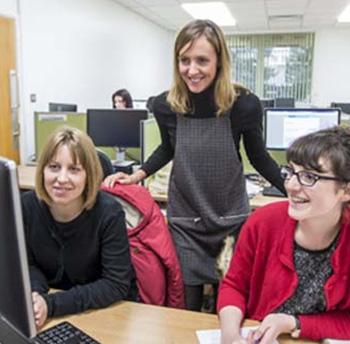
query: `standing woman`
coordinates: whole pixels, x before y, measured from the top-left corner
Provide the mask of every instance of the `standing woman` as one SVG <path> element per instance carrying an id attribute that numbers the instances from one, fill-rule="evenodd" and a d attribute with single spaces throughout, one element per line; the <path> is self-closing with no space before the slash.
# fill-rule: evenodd
<path id="1" fill-rule="evenodd" d="M 95 148 L 90 138 L 80 130 L 68 127 L 61 127 L 50 136 L 39 158 L 36 175 L 36 190 L 24 193 L 21 199 L 22 205 L 33 299 L 34 313 L 37 327 L 42 326 L 47 318 L 82 312 L 88 309 L 95 309 L 108 306 L 115 302 L 126 298 L 131 283 L 132 269 L 124 213 L 120 205 L 111 195 L 99 190 L 102 177 L 102 172 Z M 56 293 L 48 294 L 49 288 L 60 289 Z"/>
<path id="2" fill-rule="evenodd" d="M 119 89 L 121 90 L 117 90 L 112 96 L 112 104 L 113 108 L 120 109 L 133 108 L 133 103 L 131 95 L 128 90 L 124 89 Z"/>
<path id="3" fill-rule="evenodd" d="M 135 183 L 158 170 L 173 158 L 173 167 L 170 181 L 167 214 L 171 231 L 180 261 L 185 285 L 186 308 L 192 310 L 201 310 L 204 283 L 218 285 L 219 277 L 216 267 L 216 258 L 220 251 L 224 238 L 229 235 L 237 234 L 250 211 L 239 147 L 242 138 L 249 158 L 254 167 L 271 183 L 284 191 L 283 183 L 278 167 L 265 150 L 262 134 L 262 111 L 259 99 L 243 87 L 233 86 L 230 79 L 231 75 L 230 58 L 223 33 L 216 24 L 208 20 L 194 20 L 184 27 L 177 36 L 174 49 L 174 80 L 171 90 L 156 97 L 153 110 L 161 132 L 162 143 L 142 167 L 131 176 L 119 173 L 108 177 L 104 182 L 111 187 L 116 181 L 123 183 Z"/>

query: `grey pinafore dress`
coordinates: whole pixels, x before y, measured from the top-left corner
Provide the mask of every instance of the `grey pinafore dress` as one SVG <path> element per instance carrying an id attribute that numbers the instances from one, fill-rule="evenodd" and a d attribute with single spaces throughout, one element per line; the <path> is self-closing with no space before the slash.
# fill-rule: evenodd
<path id="1" fill-rule="evenodd" d="M 176 144 L 172 171 L 169 188 L 168 218 L 171 232 L 181 265 L 185 285 L 195 285 L 219 282 L 219 277 L 216 267 L 216 258 L 220 251 L 225 237 L 235 233 L 246 219 L 250 212 L 249 200 L 246 191 L 242 164 L 239 160 L 232 134 L 230 117 L 226 115 L 213 118 L 194 118 L 177 115 Z"/>

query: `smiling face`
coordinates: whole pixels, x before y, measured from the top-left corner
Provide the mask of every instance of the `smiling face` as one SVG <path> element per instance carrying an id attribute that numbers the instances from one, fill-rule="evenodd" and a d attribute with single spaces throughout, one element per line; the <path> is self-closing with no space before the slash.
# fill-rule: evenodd
<path id="1" fill-rule="evenodd" d="M 285 181 L 285 187 L 288 195 L 289 203 L 288 213 L 293 218 L 299 221 L 306 221 L 313 220 L 317 222 L 327 222 L 331 219 L 339 219 L 340 215 L 341 215 L 343 203 L 349 200 L 349 196 L 345 189 L 340 187 L 336 181 L 332 180 L 325 180 L 321 179 L 316 182 L 313 186 L 309 187 L 301 185 L 298 181 L 296 175 Z M 320 159 L 321 165 L 323 168 L 324 173 L 319 173 L 313 170 L 307 170 L 302 166 L 290 163 L 295 172 L 306 171 L 314 173 L 321 176 L 335 177 L 330 165 L 327 161 Z"/>
<path id="2" fill-rule="evenodd" d="M 197 39 L 188 43 L 179 51 L 178 62 L 179 74 L 191 92 L 196 93 L 200 93 L 210 86 L 216 76 L 217 70 L 217 56 L 214 48 L 204 35 L 202 35 Z"/>
<path id="3" fill-rule="evenodd" d="M 69 149 L 66 145 L 61 145 L 57 150 L 55 155 L 51 161 L 44 167 L 44 186 L 48 194 L 52 201 L 51 208 L 63 209 L 67 215 L 77 213 L 81 210 L 84 203 L 83 193 L 86 185 L 86 171 L 78 161 L 74 163 L 72 155 Z"/>

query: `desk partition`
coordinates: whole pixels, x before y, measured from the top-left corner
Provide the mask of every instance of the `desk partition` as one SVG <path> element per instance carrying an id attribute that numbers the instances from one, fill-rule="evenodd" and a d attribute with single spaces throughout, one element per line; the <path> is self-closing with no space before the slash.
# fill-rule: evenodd
<path id="1" fill-rule="evenodd" d="M 86 113 L 78 113 L 56 112 L 35 112 L 34 115 L 35 139 L 35 155 L 37 160 L 48 138 L 52 132 L 62 125 L 66 125 L 77 128 L 87 133 L 87 118 Z M 141 160 L 141 152 L 139 148 L 130 148 L 126 150 L 126 155 L 131 157 L 134 160 Z M 112 160 L 116 159 L 116 151 L 114 147 L 97 147 L 106 153 L 109 157 Z"/>
<path id="2" fill-rule="evenodd" d="M 47 140 L 51 133 L 59 127 L 63 125 L 68 125 L 79 129 L 86 132 L 86 113 L 77 113 L 55 112 L 35 112 L 34 115 L 35 137 L 35 155 L 37 160 Z"/>

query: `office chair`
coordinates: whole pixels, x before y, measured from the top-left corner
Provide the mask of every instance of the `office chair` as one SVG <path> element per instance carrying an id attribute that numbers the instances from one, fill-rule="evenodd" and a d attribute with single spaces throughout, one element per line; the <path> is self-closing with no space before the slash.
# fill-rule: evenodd
<path id="1" fill-rule="evenodd" d="M 109 175 L 113 174 L 114 172 L 114 168 L 110 159 L 107 155 L 107 154 L 102 151 L 98 149 L 96 149 L 101 165 L 103 172 L 103 179 L 104 179 Z"/>

